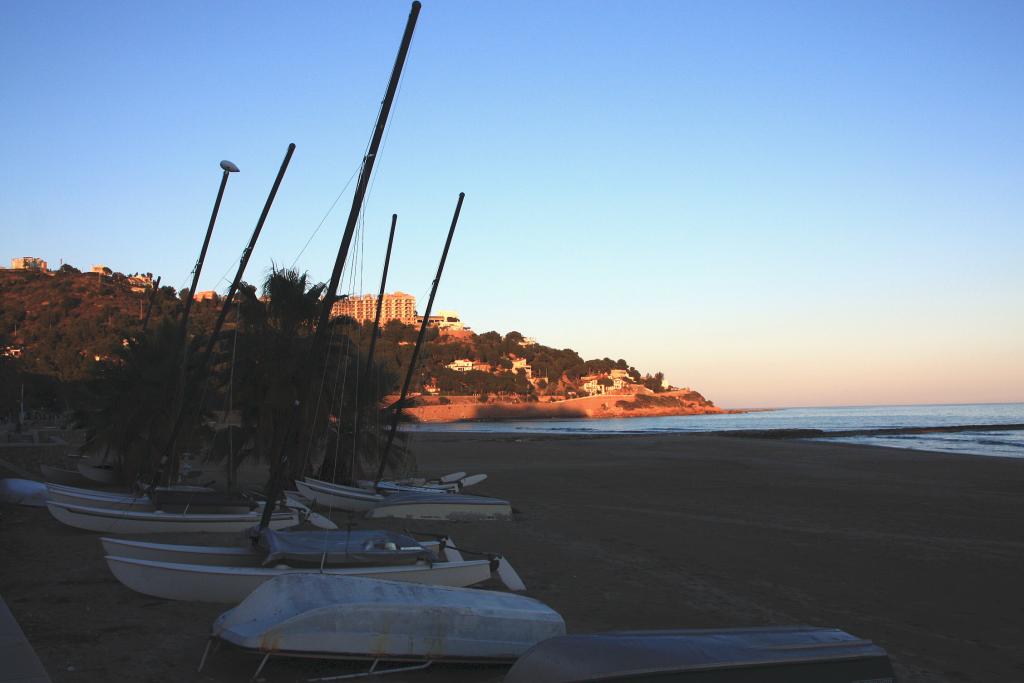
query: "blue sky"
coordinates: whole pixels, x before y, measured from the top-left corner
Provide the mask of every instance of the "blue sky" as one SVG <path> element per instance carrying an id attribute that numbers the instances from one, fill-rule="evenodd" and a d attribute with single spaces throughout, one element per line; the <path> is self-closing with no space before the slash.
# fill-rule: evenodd
<path id="1" fill-rule="evenodd" d="M 514 329 L 584 355 L 622 357 L 729 406 L 1024 400 L 1024 127 L 1024 4 L 1017 2 L 695 2 L 465 3 L 426 2 L 365 213 L 360 254 L 345 283 L 346 290 L 375 290 L 391 212 L 401 216 L 390 287 L 425 297 L 458 192 L 468 197 L 437 303 L 458 311 L 477 331 Z M 272 260 L 290 266 L 358 164 L 367 142 L 408 11 L 408 3 L 67 3 L 11 1 L 0 28 L 2 258 L 31 254 L 84 267 L 100 262 L 122 271 L 151 271 L 178 287 L 187 284 L 219 178 L 218 160 L 231 158 L 243 171 L 232 177 L 200 287 L 224 289 L 289 141 L 299 146 L 250 267 L 249 280 L 259 280 Z M 350 200 L 351 186 L 297 263 L 319 280 L 328 277 Z"/>

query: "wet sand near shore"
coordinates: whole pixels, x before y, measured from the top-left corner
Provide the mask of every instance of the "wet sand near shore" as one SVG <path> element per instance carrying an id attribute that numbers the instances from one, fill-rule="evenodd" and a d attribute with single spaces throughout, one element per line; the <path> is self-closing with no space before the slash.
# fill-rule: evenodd
<path id="1" fill-rule="evenodd" d="M 531 594 L 561 612 L 570 632 L 652 628 L 717 627 L 798 623 L 838 627 L 886 647 L 902 681 L 1023 681 L 1024 673 L 1024 460 L 937 454 L 854 445 L 684 434 L 641 436 L 582 436 L 416 433 L 411 439 L 422 473 L 487 472 L 491 477 L 470 492 L 508 498 L 518 510 L 515 521 L 448 524 L 402 521 L 389 527 L 449 532 L 462 547 L 502 551 L 522 574 Z M 137 594 L 118 584 L 104 564 L 97 535 L 59 525 L 45 510 L 3 505 L 0 509 L 0 590 L 54 681 L 245 681 L 253 674 L 259 658 L 226 648 L 214 655 L 202 675 L 195 672 L 210 626 L 224 606 L 170 602 Z M 263 674 L 267 681 L 292 681 L 354 670 L 343 664 L 271 659 Z M 500 681 L 504 669 L 448 666 L 416 674 L 387 676 L 389 681 Z M 196 542 L 193 537 L 165 538 L 169 542 Z M 204 542 L 219 543 L 228 539 L 208 535 Z"/>

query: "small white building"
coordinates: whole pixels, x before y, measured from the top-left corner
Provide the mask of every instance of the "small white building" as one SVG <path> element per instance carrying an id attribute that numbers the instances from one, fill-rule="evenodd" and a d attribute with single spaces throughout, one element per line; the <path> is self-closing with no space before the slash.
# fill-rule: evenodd
<path id="1" fill-rule="evenodd" d="M 515 372 L 522 370 L 527 378 L 529 380 L 532 376 L 532 368 L 526 359 L 516 358 L 511 358 L 512 366 L 512 371 Z"/>
<path id="2" fill-rule="evenodd" d="M 474 369 L 474 361 L 467 359 L 457 359 L 447 365 L 446 367 L 457 372 L 468 372 Z"/>
<path id="3" fill-rule="evenodd" d="M 148 274 L 132 275 L 128 279 L 128 281 L 132 292 L 144 292 L 153 288 L 154 284 L 152 276 Z"/>

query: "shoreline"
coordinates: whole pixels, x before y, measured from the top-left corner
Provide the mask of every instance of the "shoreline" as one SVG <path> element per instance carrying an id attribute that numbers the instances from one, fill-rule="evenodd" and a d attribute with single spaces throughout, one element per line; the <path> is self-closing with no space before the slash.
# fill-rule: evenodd
<path id="1" fill-rule="evenodd" d="M 584 419 L 614 419 L 619 418 L 727 414 L 746 411 L 729 411 L 718 408 L 698 393 L 689 389 L 642 394 L 602 394 L 558 400 L 512 401 L 476 397 L 467 395 L 419 397 L 415 403 L 402 409 L 406 421 L 418 424 L 533 420 Z"/>
<path id="2" fill-rule="evenodd" d="M 810 439 L 897 435 L 908 434 L 949 433 L 972 431 L 1024 431 L 1024 423 L 999 423 L 995 424 L 948 425 L 940 426 L 916 426 L 843 430 L 799 429 L 727 430 L 700 432 L 704 434 L 720 436 L 745 436 L 750 438 L 773 439 Z"/>
<path id="3" fill-rule="evenodd" d="M 951 433 L 973 431 L 1024 431 L 1024 423 L 1007 423 L 869 428 L 850 430 L 826 430 L 809 428 L 741 429 L 719 430 L 650 430 L 603 432 L 599 431 L 574 431 L 555 432 L 503 431 L 499 429 L 488 431 L 466 432 L 455 429 L 445 429 L 443 425 L 478 424 L 512 422 L 526 422 L 543 423 L 557 421 L 570 421 L 570 418 L 544 418 L 546 419 L 467 420 L 434 423 L 406 422 L 404 426 L 413 426 L 411 433 L 503 434 L 508 435 L 534 434 L 572 436 L 624 436 L 695 435 L 768 439 L 809 439 L 937 433 Z M 599 418 L 576 418 L 582 424 Z M 691 416 L 700 417 L 700 413 Z"/>

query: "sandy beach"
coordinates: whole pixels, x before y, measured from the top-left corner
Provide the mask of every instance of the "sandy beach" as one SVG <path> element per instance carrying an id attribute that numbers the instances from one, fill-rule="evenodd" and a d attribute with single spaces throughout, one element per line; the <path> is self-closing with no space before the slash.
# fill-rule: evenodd
<path id="1" fill-rule="evenodd" d="M 421 524 L 414 528 L 449 532 L 464 547 L 500 550 L 514 563 L 533 595 L 562 613 L 570 632 L 649 628 L 710 627 L 800 623 L 838 627 L 883 645 L 891 654 L 901 682 L 1024 681 L 1024 461 L 811 442 L 691 435 L 590 437 L 418 433 L 411 439 L 423 473 L 487 472 L 491 477 L 472 491 L 511 499 L 517 511 L 515 521 L 504 523 Z M 215 656 L 202 675 L 195 672 L 211 623 L 224 607 L 163 601 L 137 594 L 118 584 L 106 568 L 97 536 L 59 525 L 45 509 L 0 506 L 0 591 L 55 681 L 246 681 L 256 668 L 256 657 L 224 649 Z M 272 660 L 263 673 L 267 681 L 291 681 L 349 670 L 341 664 Z M 503 668 L 439 667 L 421 674 L 387 677 L 392 681 L 499 681 Z"/>

